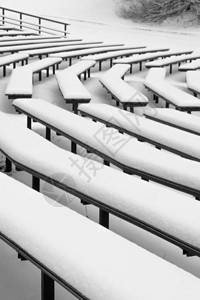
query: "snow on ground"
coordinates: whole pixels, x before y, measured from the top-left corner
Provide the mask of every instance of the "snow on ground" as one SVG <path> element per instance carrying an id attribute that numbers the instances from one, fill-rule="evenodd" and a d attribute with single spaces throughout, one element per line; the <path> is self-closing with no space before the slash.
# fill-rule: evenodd
<path id="1" fill-rule="evenodd" d="M 72 25 L 69 27 L 70 37 L 77 37 L 86 39 L 101 40 L 105 42 L 122 42 L 128 44 L 137 44 L 146 45 L 152 47 L 168 47 L 175 50 L 191 49 L 196 50 L 200 50 L 200 42 L 198 28 L 177 28 L 170 28 L 158 26 L 150 27 L 146 25 L 135 24 L 130 21 L 120 19 L 115 13 L 117 0 L 57 0 L 59 1 L 31 0 L 27 1 L 23 0 L 2 0 L 0 5 L 29 12 L 42 14 L 46 16 L 53 16 L 69 22 Z M 40 290 L 39 284 L 40 280 L 39 275 L 39 271 L 29 263 L 18 261 L 16 253 L 0 241 L 0 299 L 5 300 L 27 300 L 38 299 Z M 148 250 L 188 271 L 200 278 L 200 262 L 199 258 L 187 258 L 183 256 L 181 250 L 166 242 L 146 232 L 112 216 L 111 217 L 111 230 L 116 232 Z M 36 74 L 34 84 L 33 97 L 40 98 L 64 108 L 71 109 L 71 105 L 66 105 L 59 90 L 55 77 L 44 78 L 42 82 L 38 82 Z M 104 61 L 102 71 L 98 72 L 98 66 L 92 69 L 91 77 L 84 84 L 92 96 L 92 103 L 98 103 L 115 104 L 97 79 L 108 69 L 109 64 Z M 42 192 L 50 191 L 53 198 L 52 205 L 57 205 L 54 201 L 58 198 L 66 198 L 70 208 L 71 208 L 95 221 L 98 221 L 98 210 L 92 206 L 86 207 L 80 205 L 78 200 L 65 194 L 57 189 L 50 187 L 47 183 L 42 183 Z M 24 116 L 16 114 L 12 104 L 12 100 L 8 100 L 4 94 L 10 75 L 12 68 L 8 68 L 8 74 L 6 78 L 2 77 L 2 70 L 0 70 L 0 110 L 9 114 L 11 118 L 26 125 L 26 120 Z M 152 101 L 152 95 L 147 92 L 142 85 L 147 72 L 145 68 L 139 73 L 139 66 L 135 65 L 133 69 L 133 74 L 127 74 L 125 78 L 131 85 L 143 92 L 149 97 L 151 107 L 156 106 Z M 177 72 L 177 67 L 173 67 L 173 74 L 167 73 L 167 80 L 182 89 L 186 91 L 185 74 Z M 69 295 L 62 287 L 56 285 L 58 300 L 67 299 L 74 299 L 74 297 Z M 64 138 L 53 135 L 53 142 L 63 148 L 69 149 L 69 143 Z M 30 185 L 30 176 L 22 172 L 14 172 L 13 177 Z M 43 127 L 35 123 L 34 130 L 41 134 L 45 134 Z M 68 62 L 62 64 L 62 69 L 68 66 Z M 164 102 L 160 101 L 159 106 L 164 108 Z M 77 148 L 80 153 L 84 153 L 81 148 Z"/>

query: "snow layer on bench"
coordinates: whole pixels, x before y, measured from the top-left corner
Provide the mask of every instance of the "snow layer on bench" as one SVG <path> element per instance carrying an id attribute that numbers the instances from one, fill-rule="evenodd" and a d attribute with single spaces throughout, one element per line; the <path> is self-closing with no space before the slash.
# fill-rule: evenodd
<path id="1" fill-rule="evenodd" d="M 126 130 L 132 133 L 158 143 L 192 156 L 200 160 L 200 137 L 178 129 L 156 122 L 140 116 L 106 104 L 82 104 L 78 109 L 91 115 L 114 125 L 118 127 Z"/>
<path id="2" fill-rule="evenodd" d="M 172 125 L 173 126 L 174 125 L 181 128 L 186 131 L 188 130 L 193 132 L 197 134 L 200 134 L 200 119 L 198 116 L 192 115 L 169 108 L 165 109 L 166 108 L 155 108 L 153 109 L 145 110 L 145 115 L 149 116 L 156 120 L 166 122 Z"/>
<path id="3" fill-rule="evenodd" d="M 6 89 L 5 94 L 8 95 L 20 95 L 31 96 L 32 94 L 32 73 L 29 69 L 25 69 L 25 71 L 23 67 L 19 67 L 13 70 Z"/>
<path id="4" fill-rule="evenodd" d="M 165 66 L 176 63 L 184 61 L 189 60 L 191 56 L 190 54 L 186 54 L 184 55 L 177 56 L 175 57 L 171 57 L 160 60 L 161 59 L 151 62 L 147 63 L 146 66 L 147 67 L 156 67 L 161 66 L 159 67 Z"/>
<path id="5" fill-rule="evenodd" d="M 195 70 L 200 68 L 200 59 L 197 59 L 196 61 L 185 64 L 183 64 L 183 65 L 179 67 L 179 71 L 182 71 Z"/>
<path id="6" fill-rule="evenodd" d="M 57 57 L 53 58 L 48 57 L 40 60 L 38 60 L 27 65 L 23 67 L 23 71 L 25 70 L 29 70 L 33 73 L 37 72 L 43 69 L 47 68 L 56 64 L 59 64 L 62 60 L 61 58 Z"/>
<path id="7" fill-rule="evenodd" d="M 116 79 L 116 77 L 119 78 L 123 77 L 123 74 L 124 76 L 126 72 L 130 69 L 130 65 L 126 64 L 117 64 L 113 66 L 107 71 L 105 72 L 106 76 L 110 76 L 112 79 L 113 75 Z M 102 77 L 103 79 L 103 76 Z"/>
<path id="8" fill-rule="evenodd" d="M 76 75 L 78 76 L 79 75 L 86 71 L 92 67 L 96 64 L 96 62 L 91 60 L 86 60 L 84 61 L 79 61 L 71 66 L 67 67 L 66 69 L 62 71 L 63 77 L 65 72 L 68 74 L 70 72 L 71 72 Z"/>
<path id="9" fill-rule="evenodd" d="M 53 105 L 37 99 L 25 99 L 17 100 L 14 103 L 19 105 L 24 111 L 28 111 L 33 114 L 39 119 L 44 120 L 56 128 L 58 128 L 70 136 L 80 141 L 119 163 L 124 166 L 145 172 L 169 181 L 191 187 L 199 191 L 200 173 L 200 164 L 196 162 L 177 156 L 172 155 L 166 152 L 163 152 L 147 144 L 142 143 L 126 135 L 123 135 L 113 128 L 108 128 L 100 123 L 95 123 Z"/>
<path id="10" fill-rule="evenodd" d="M 24 60 L 28 58 L 30 56 L 27 54 L 18 53 L 14 54 L 8 55 L 1 57 L 0 58 L 0 66 L 6 64 L 12 63 L 20 60 Z"/>
<path id="11" fill-rule="evenodd" d="M 164 300 L 175 299 L 187 300 L 191 299 L 195 300 L 199 299 L 199 279 L 141 248 L 134 244 L 97 224 L 63 206 L 53 206 L 50 199 L 20 183 L 0 173 L 0 187 L 1 191 L 0 208 L 0 228 L 1 232 L 49 269 L 84 295 L 89 299 L 98 300 L 130 300 L 135 299 L 139 300 L 160 299 Z"/>
<path id="12" fill-rule="evenodd" d="M 64 99 L 67 100 L 67 99 L 71 100 L 86 99 L 90 100 L 91 98 L 91 96 L 89 92 L 78 78 L 76 75 L 71 72 L 66 72 L 66 70 L 61 70 L 63 71 L 57 71 L 56 74 L 56 79 Z"/>
<path id="13" fill-rule="evenodd" d="M 187 71 L 186 74 L 186 81 L 188 88 L 193 90 L 194 91 L 198 93 L 200 93 L 200 71 Z M 199 66 L 200 68 L 200 63 Z"/>
<path id="14" fill-rule="evenodd" d="M 195 97 L 183 91 L 168 83 L 162 79 L 158 80 L 160 74 L 163 75 L 163 70 L 160 68 L 151 68 L 148 73 L 146 77 L 144 82 L 145 86 L 157 94 L 170 102 L 175 105 L 181 107 L 200 107 L 200 101 Z"/>

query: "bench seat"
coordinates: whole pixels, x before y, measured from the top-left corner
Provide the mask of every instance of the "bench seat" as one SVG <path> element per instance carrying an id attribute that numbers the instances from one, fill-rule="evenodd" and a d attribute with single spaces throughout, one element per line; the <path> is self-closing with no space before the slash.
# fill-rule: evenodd
<path id="1" fill-rule="evenodd" d="M 154 110 L 150 109 L 145 110 L 144 115 L 148 118 L 161 123 L 180 129 L 197 135 L 200 135 L 200 121 L 199 123 L 200 118 L 198 116 L 186 114 L 182 112 L 172 109 L 156 108 L 152 109 Z"/>
<path id="2" fill-rule="evenodd" d="M 96 205 L 100 210 L 100 224 L 107 227 L 109 226 L 108 219 L 105 223 L 105 213 L 111 213 L 155 234 L 171 242 L 194 255 L 200 256 L 200 207 L 199 202 L 185 195 L 139 179 L 106 166 L 94 161 L 69 152 L 58 147 L 46 140 L 38 134 L 13 121 L 5 113 L 0 113 L 0 126 L 6 129 L 0 132 L 0 149 L 7 157 L 7 164 L 9 159 L 18 167 L 22 170 L 26 171 L 33 176 L 33 187 L 39 191 L 39 180 L 42 179 L 66 191 L 87 202 Z M 85 251 L 78 247 L 85 257 Z M 19 216 L 14 209 L 15 217 Z M 55 226 L 51 217 L 51 224 Z M 48 248 L 45 242 L 45 249 L 49 249 Z M 31 213 L 35 220 L 35 214 Z M 28 215 L 24 214 L 27 218 L 28 225 Z M 43 258 L 46 256 L 41 254 Z M 55 246 L 59 244 L 54 243 Z"/>
<path id="3" fill-rule="evenodd" d="M 200 59 L 197 59 L 196 61 L 192 61 L 192 62 L 181 65 L 178 70 L 181 71 L 190 71 L 200 69 Z M 200 54 L 199 57 L 200 58 Z"/>
<path id="4" fill-rule="evenodd" d="M 28 63 L 28 59 L 29 55 L 27 54 L 23 54 L 17 53 L 15 54 L 8 55 L 1 57 L 0 58 L 0 67 L 3 67 L 3 76 L 6 76 L 6 66 L 11 65 L 9 64 L 13 64 L 13 67 L 15 67 L 15 64 L 18 62 L 22 62 L 22 65 Z"/>
<path id="5" fill-rule="evenodd" d="M 82 216 L 62 205 L 51 205 L 51 199 L 33 190 L 21 183 L 7 176 L 0 173 L 0 187 L 1 191 L 0 208 L 0 238 L 17 250 L 39 268 L 46 277 L 56 281 L 80 299 L 101 300 L 105 299 L 114 300 L 128 300 L 132 299 L 145 300 L 149 299 L 160 300 L 178 299 L 185 300 L 191 299 L 195 300 L 199 299 L 199 279 L 185 271 L 154 255 L 125 239 Z M 46 298 L 52 297 L 49 285 L 46 291 L 43 286 L 43 295 L 50 295 Z"/>
<path id="6" fill-rule="evenodd" d="M 22 69 L 25 67 L 18 67 L 12 71 L 11 78 L 10 76 L 9 82 L 6 88 L 5 95 L 8 96 L 9 99 L 14 99 L 18 97 L 21 98 L 27 98 L 32 97 L 33 90 L 32 83 L 32 71 L 28 69 Z"/>
<path id="7" fill-rule="evenodd" d="M 186 81 L 188 89 L 192 91 L 195 97 L 197 97 L 198 94 L 200 94 L 200 83 L 199 85 L 200 79 L 200 71 L 187 71 L 186 74 Z"/>
<path id="8" fill-rule="evenodd" d="M 84 116 L 88 116 L 94 120 L 98 121 L 106 125 L 111 126 L 122 132 L 126 133 L 142 141 L 150 143 L 156 146 L 180 155 L 186 158 L 192 159 L 200 162 L 200 137 L 178 129 L 159 123 L 135 114 L 130 113 L 106 104 L 94 104 L 84 104 L 79 106 L 79 112 Z"/>
<path id="9" fill-rule="evenodd" d="M 116 64 L 111 68 L 102 76 L 101 76 L 99 80 L 100 82 L 108 91 L 116 101 L 117 105 L 121 104 L 124 110 L 128 108 L 126 107 L 130 107 L 130 110 L 133 112 L 134 107 L 141 106 L 146 106 L 148 103 L 148 99 L 140 92 L 133 87 L 126 83 L 122 78 L 128 69 L 130 69 L 130 65 L 126 64 L 127 65 L 121 64 Z"/>
<path id="10" fill-rule="evenodd" d="M 2 47 L 9 46 L 15 46 L 37 44 L 41 44 L 45 43 L 47 44 L 52 43 L 56 43 L 60 42 L 61 46 L 63 42 L 79 42 L 83 40 L 79 39 L 70 39 L 62 37 L 56 37 L 58 38 L 50 39 L 42 39 L 22 40 L 17 40 L 11 41 L 13 40 L 2 42 L 0 38 L 0 44 Z"/>
<path id="11" fill-rule="evenodd" d="M 72 110 L 73 108 L 74 113 L 77 113 L 78 104 L 81 103 L 86 103 L 90 102 L 91 98 L 91 95 L 76 75 L 70 72 L 66 72 L 65 70 L 61 70 L 63 71 L 56 72 L 56 78 L 59 88 L 66 103 L 72 103 L 73 105 Z"/>
<path id="12" fill-rule="evenodd" d="M 17 36 L 33 36 L 33 35 L 35 36 L 36 35 L 37 37 L 38 33 L 34 31 L 29 31 L 11 30 L 13 31 L 4 32 L 0 32 L 0 39 L 1 37 L 10 36 L 12 37 Z"/>
<path id="13" fill-rule="evenodd" d="M 47 42 L 32 44 L 23 45 L 7 46 L 1 46 L 0 48 L 0 52 L 1 54 L 9 52 L 13 53 L 18 52 L 33 50 L 37 50 L 39 51 L 41 49 L 61 47 L 69 47 L 81 45 L 85 45 L 90 44 L 90 42 L 78 41 L 73 41 L 71 42 L 66 40 L 64 41 L 62 40 L 57 42 L 56 41 L 52 42 Z M 62 43 L 60 42 L 62 41 Z"/>
<path id="14" fill-rule="evenodd" d="M 64 136 L 72 141 L 72 151 L 76 153 L 76 147 L 74 147 L 74 143 L 79 145 L 101 157 L 106 162 L 112 163 L 124 171 L 130 174 L 135 174 L 144 178 L 155 181 L 167 186 L 180 190 L 198 197 L 200 194 L 200 188 L 199 184 L 200 178 L 200 163 L 167 153 L 154 148 L 150 145 L 142 143 L 128 135 L 123 135 L 113 128 L 108 128 L 100 123 L 96 123 L 76 115 L 39 99 L 18 99 L 12 103 L 17 110 L 27 115 L 31 119 L 37 120 L 49 128 Z M 29 128 L 31 126 L 29 119 L 28 121 Z M 50 135 L 47 130 L 49 140 Z"/>
<path id="15" fill-rule="evenodd" d="M 30 57 L 38 56 L 40 59 L 44 56 L 49 56 L 50 54 L 57 53 L 65 51 L 71 51 L 83 49 L 92 48 L 96 48 L 101 47 L 103 46 L 102 42 L 93 42 L 89 43 L 83 43 L 79 45 L 70 45 L 55 47 L 47 47 L 49 48 L 31 50 L 21 51 L 22 52 L 28 53 Z"/>
<path id="16" fill-rule="evenodd" d="M 32 87 L 33 78 L 33 74 L 38 73 L 39 73 L 39 80 L 43 79 L 42 78 L 42 70 L 46 69 L 47 73 L 47 76 L 49 76 L 49 68 L 53 66 L 53 73 L 55 73 L 55 66 L 58 66 L 59 64 L 62 60 L 61 58 L 44 58 L 46 59 L 39 60 L 22 67 L 19 67 L 12 72 L 9 82 L 6 89 L 5 95 L 7 95 L 9 99 L 14 99 L 18 97 L 32 97 L 33 88 Z"/>
<path id="17" fill-rule="evenodd" d="M 99 70 L 101 70 L 102 62 L 102 61 L 109 60 L 110 60 L 110 67 L 112 67 L 113 61 L 114 58 L 123 57 L 125 56 L 126 57 L 130 56 L 134 54 L 141 54 L 155 52 L 162 51 L 166 51 L 170 49 L 168 48 L 147 48 L 144 46 L 135 46 L 135 49 L 133 46 L 132 49 L 126 50 L 115 51 L 111 51 L 106 53 L 98 54 L 85 57 L 82 57 L 82 59 L 89 59 L 94 60 L 99 62 Z"/>
<path id="18" fill-rule="evenodd" d="M 189 50 L 187 51 L 176 51 L 168 50 L 168 51 L 152 53 L 141 54 L 139 55 L 135 55 L 131 57 L 119 59 L 118 59 L 112 62 L 115 64 L 116 63 L 126 63 L 131 64 L 131 68 L 130 72 L 132 73 L 132 65 L 135 64 L 139 63 L 140 65 L 140 72 L 142 69 L 142 63 L 146 61 L 149 61 L 154 60 L 158 58 L 163 58 L 180 55 L 183 54 L 188 54 L 193 52 Z"/>
<path id="19" fill-rule="evenodd" d="M 190 61 L 196 59 L 200 57 L 200 53 L 196 54 L 197 53 L 192 54 L 194 53 L 190 54 L 186 54 L 174 57 L 165 58 L 160 60 L 161 59 L 151 62 L 149 62 L 145 64 L 146 68 L 159 67 L 171 66 L 170 67 L 170 73 L 172 73 L 172 66 L 175 64 L 179 64 L 179 66 L 181 62 Z"/>
<path id="20" fill-rule="evenodd" d="M 163 79 L 166 73 L 166 69 L 164 68 L 151 68 L 148 73 L 145 79 L 144 83 L 145 87 L 154 93 L 154 95 L 163 99 L 166 101 L 166 107 L 169 107 L 169 104 L 173 105 L 177 109 L 182 111 L 186 111 L 190 113 L 192 112 L 190 111 L 199 111 L 200 109 L 200 100 L 199 100 L 193 96 L 183 91 L 164 80 Z M 161 77 L 159 81 L 159 75 L 163 76 Z M 158 101 L 158 98 L 156 98 L 156 101 Z"/>
<path id="21" fill-rule="evenodd" d="M 77 58 L 88 55 L 93 54 L 105 53 L 106 52 L 112 51 L 127 50 L 132 49 L 132 47 L 130 46 L 126 46 L 122 44 L 116 44 L 112 46 L 105 46 L 105 44 L 103 44 L 102 47 L 98 48 L 90 49 L 86 49 L 68 52 L 63 52 L 52 54 L 49 56 L 56 57 L 60 57 L 64 60 L 71 59 L 70 62 L 71 60 L 70 66 L 72 62 L 72 58 Z"/>

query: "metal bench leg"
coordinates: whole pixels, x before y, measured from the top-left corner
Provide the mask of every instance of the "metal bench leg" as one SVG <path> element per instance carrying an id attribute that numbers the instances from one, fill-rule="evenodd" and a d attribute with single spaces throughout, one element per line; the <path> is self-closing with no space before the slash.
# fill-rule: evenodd
<path id="1" fill-rule="evenodd" d="M 40 71 L 39 74 L 39 81 L 43 80 L 42 79 L 42 71 Z"/>
<path id="2" fill-rule="evenodd" d="M 6 75 L 6 66 L 3 66 L 3 77 L 7 76 Z"/>
<path id="3" fill-rule="evenodd" d="M 37 191 L 40 191 L 40 180 L 37 176 L 36 178 L 33 174 L 32 179 L 32 188 Z"/>
<path id="4" fill-rule="evenodd" d="M 47 68 L 46 71 L 46 76 L 49 77 L 49 68 Z"/>
<path id="5" fill-rule="evenodd" d="M 69 66 L 73 65 L 72 64 L 72 58 L 69 58 Z"/>
<path id="6" fill-rule="evenodd" d="M 84 80 L 88 79 L 87 78 L 87 72 L 85 70 L 84 75 Z"/>
<path id="7" fill-rule="evenodd" d="M 109 213 L 101 209 L 99 209 L 99 224 L 105 227 L 105 228 L 109 228 Z"/>
<path id="8" fill-rule="evenodd" d="M 170 75 L 172 72 L 172 65 L 170 65 Z"/>
<path id="9" fill-rule="evenodd" d="M 130 106 L 130 112 L 133 113 L 134 113 L 134 107 L 132 106 Z"/>
<path id="10" fill-rule="evenodd" d="M 142 71 L 142 62 L 139 63 L 140 67 L 140 71 Z"/>
<path id="11" fill-rule="evenodd" d="M 104 159 L 103 161 L 104 165 L 109 166 L 110 166 L 110 165 L 109 161 L 108 161 Z"/>
<path id="12" fill-rule="evenodd" d="M 103 70 L 102 69 L 102 63 L 103 62 L 99 61 L 99 71 Z"/>
<path id="13" fill-rule="evenodd" d="M 4 172 L 9 173 L 12 171 L 12 164 L 11 160 L 9 160 L 6 156 L 5 168 Z"/>
<path id="14" fill-rule="evenodd" d="M 31 129 L 32 122 L 31 117 L 27 117 L 27 128 Z"/>
<path id="15" fill-rule="evenodd" d="M 55 287 L 54 280 L 51 278 L 46 274 L 42 271 L 41 272 L 41 300 L 54 300 L 55 298 Z"/>
<path id="16" fill-rule="evenodd" d="M 73 110 L 75 114 L 78 114 L 78 104 L 77 103 L 73 103 Z"/>
<path id="17" fill-rule="evenodd" d="M 88 78 L 90 78 L 91 73 L 89 68 L 88 70 Z"/>
<path id="18" fill-rule="evenodd" d="M 73 140 L 71 143 L 71 152 L 76 154 L 77 152 L 77 146 L 75 142 Z"/>
<path id="19" fill-rule="evenodd" d="M 169 103 L 166 102 L 166 108 L 169 108 Z"/>
<path id="20" fill-rule="evenodd" d="M 55 69 L 56 71 L 55 65 L 53 65 L 52 70 L 53 70 L 53 74 L 55 74 Z"/>
<path id="21" fill-rule="evenodd" d="M 46 139 L 50 141 L 51 141 L 51 129 L 47 127 L 46 128 Z"/>

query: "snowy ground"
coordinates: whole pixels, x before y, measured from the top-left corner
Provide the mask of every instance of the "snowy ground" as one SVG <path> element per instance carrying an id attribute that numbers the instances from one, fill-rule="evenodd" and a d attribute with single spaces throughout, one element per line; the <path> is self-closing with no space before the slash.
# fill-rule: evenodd
<path id="1" fill-rule="evenodd" d="M 51 16 L 58 17 L 71 23 L 70 30 L 70 37 L 79 37 L 85 39 L 101 40 L 107 42 L 122 42 L 128 44 L 139 44 L 143 45 L 169 47 L 172 49 L 187 49 L 200 50 L 200 42 L 198 28 L 192 29 L 168 28 L 140 26 L 139 24 L 134 24 L 130 21 L 120 19 L 115 13 L 117 1 L 111 0 L 60 0 L 56 1 L 32 0 L 28 1 L 22 0 L 15 1 L 11 0 L 2 0 L 1 5 L 15 9 Z M 8 247 L 2 242 L 0 242 L 0 300 L 25 300 L 39 299 L 40 288 L 39 286 L 40 282 L 39 271 L 29 263 L 17 261 L 16 253 Z M 182 255 L 181 250 L 164 241 L 121 220 L 111 217 L 111 229 L 159 256 L 173 263 L 195 275 L 200 277 L 200 260 L 197 258 L 187 258 Z M 48 78 L 44 78 L 41 83 L 36 79 L 34 83 L 34 93 L 32 97 L 41 98 L 65 108 L 70 109 L 70 107 L 65 104 L 59 91 L 54 76 Z M 103 62 L 103 68 L 101 74 L 98 70 L 97 65 L 92 71 L 92 76 L 84 83 L 92 95 L 92 102 L 114 104 L 111 100 L 110 97 L 102 87 L 98 81 L 98 77 L 108 69 L 108 64 Z M 16 120 L 25 124 L 25 118 L 16 114 L 12 106 L 12 101 L 7 99 L 4 95 L 11 71 L 11 68 L 9 74 L 6 78 L 0 77 L 0 110 L 10 114 L 11 118 Z M 142 72 L 137 71 L 139 66 L 135 65 L 133 75 L 128 75 L 124 78 L 132 85 L 142 91 L 149 97 L 151 106 L 155 106 L 151 101 L 151 95 L 146 92 L 143 86 L 143 81 L 147 73 L 144 67 Z M 75 199 L 67 198 L 70 202 L 69 207 L 77 211 L 93 220 L 97 221 L 98 214 L 96 209 L 92 206 L 84 207 Z M 179 74 L 175 68 L 173 74 L 168 76 L 168 80 L 174 84 L 185 90 L 186 88 L 184 72 Z M 30 176 L 22 172 L 15 173 L 12 176 L 30 185 Z M 75 299 L 71 296 L 68 296 L 67 292 L 62 288 L 57 286 L 57 299 Z M 63 138 L 54 136 L 53 141 L 61 147 L 69 149 L 69 143 Z M 61 197 L 68 197 L 63 192 L 53 189 L 54 198 Z M 34 129 L 41 134 L 43 134 L 43 128 L 37 124 L 34 124 Z M 46 184 L 42 184 L 42 191 L 49 189 Z M 63 63 L 62 68 L 67 67 L 67 63 Z M 159 106 L 164 106 L 164 103 L 160 102 Z M 51 205 L 55 205 L 54 200 Z"/>

